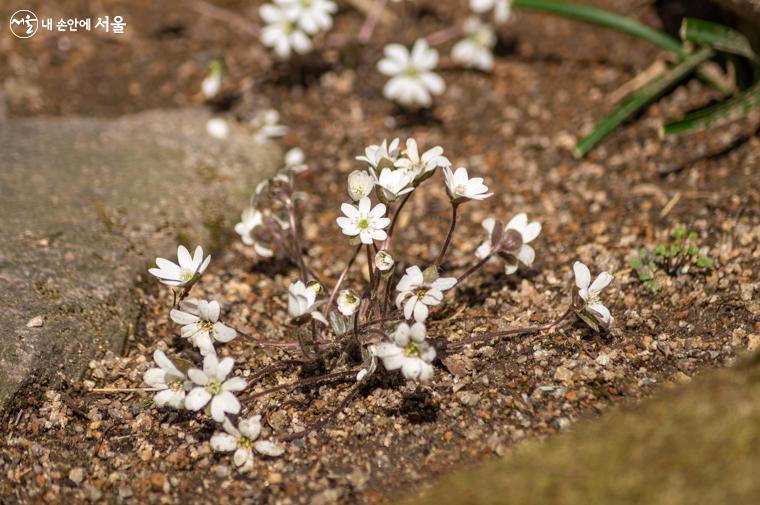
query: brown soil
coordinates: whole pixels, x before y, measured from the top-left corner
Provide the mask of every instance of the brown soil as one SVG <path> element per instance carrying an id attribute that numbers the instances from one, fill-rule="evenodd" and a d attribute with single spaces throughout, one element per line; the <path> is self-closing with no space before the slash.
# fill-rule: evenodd
<path id="1" fill-rule="evenodd" d="M 167 292 L 145 292 L 142 325 L 124 355 L 93 363 L 87 382 L 53 390 L 34 384 L 6 412 L 0 502 L 67 501 L 84 498 L 131 502 L 192 501 L 286 503 L 371 503 L 414 493 L 434 476 L 509 450 L 519 440 L 544 437 L 620 402 L 632 402 L 674 382 L 685 382 L 705 368 L 731 365 L 740 349 L 760 345 L 757 301 L 760 227 L 759 141 L 749 121 L 692 137 L 660 140 L 655 129 L 660 118 L 676 116 L 717 97 L 697 80 L 680 87 L 631 124 L 614 133 L 584 161 L 575 161 L 568 150 L 611 107 L 604 99 L 661 54 L 645 43 L 583 25 L 521 12 L 502 30 L 496 66 L 492 75 L 443 67 L 448 90 L 431 111 L 404 114 L 380 96 L 384 79 L 373 69 L 387 41 L 406 42 L 441 28 L 463 12 L 462 6 L 427 2 L 425 8 L 411 8 L 400 28 L 379 27 L 369 46 L 329 49 L 288 65 L 271 63 L 252 37 L 179 6 L 169 14 L 154 2 L 109 2 L 105 11 L 126 16 L 131 36 L 104 38 L 91 33 L 33 39 L 33 43 L 3 40 L 0 72 L 17 90 L 10 98 L 9 114 L 119 114 L 145 108 L 199 103 L 198 88 L 210 58 L 223 56 L 227 69 L 224 97 L 215 105 L 230 117 L 245 121 L 263 106 L 275 106 L 291 129 L 283 144 L 302 146 L 313 168 L 299 179 L 311 197 L 304 206 L 308 261 L 315 270 L 335 280 L 350 250 L 333 225 L 347 174 L 359 165 L 352 157 L 383 138 L 414 136 L 422 146 L 442 145 L 452 161 L 484 176 L 496 195 L 482 204 L 466 204 L 445 270 L 462 271 L 482 237 L 479 221 L 491 214 L 507 219 L 521 210 L 543 223 L 534 268 L 507 278 L 495 263 L 464 285 L 432 317 L 431 335 L 455 339 L 480 331 L 548 321 L 565 310 L 574 259 L 615 273 L 615 283 L 605 296 L 617 321 L 610 334 L 597 335 L 580 325 L 464 350 L 448 369 L 440 366 L 431 385 L 417 388 L 392 380 L 372 382 L 329 428 L 290 445 L 280 459 L 258 458 L 251 473 L 237 475 L 227 455 L 212 454 L 206 442 L 216 427 L 202 416 L 152 409 L 145 394 L 99 395 L 85 392 L 90 386 L 138 387 L 156 346 L 189 355 L 166 320 Z M 278 262 L 255 263 L 252 254 L 237 243 L 216 257 L 197 294 L 221 300 L 227 322 L 267 340 L 287 339 L 284 289 L 297 275 L 292 266 Z M 663 289 L 653 295 L 636 280 L 626 262 L 636 249 L 658 245 L 680 224 L 700 233 L 700 244 L 716 261 L 716 269 L 658 276 Z M 448 221 L 448 203 L 437 177 L 416 194 L 400 230 L 407 243 L 401 259 L 420 264 L 435 256 Z M 337 405 L 348 387 L 337 382 L 245 404 L 250 413 L 263 413 L 270 433 L 308 425 Z M 251 348 L 241 336 L 223 350 L 252 371 L 281 357 Z M 598 2 L 657 26 L 654 10 L 632 1 Z M 363 16 L 343 6 L 334 33 L 356 33 Z M 60 2 L 54 8 L 66 16 L 97 15 L 84 0 Z M 218 3 L 253 20 L 255 9 L 240 1 Z M 271 375 L 258 388 L 295 378 L 292 373 Z"/>

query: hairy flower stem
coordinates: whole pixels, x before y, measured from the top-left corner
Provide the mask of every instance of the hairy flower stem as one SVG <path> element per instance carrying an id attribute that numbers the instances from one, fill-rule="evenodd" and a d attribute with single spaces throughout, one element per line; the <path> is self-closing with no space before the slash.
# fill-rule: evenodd
<path id="1" fill-rule="evenodd" d="M 298 229 L 295 207 L 293 200 L 289 198 L 287 200 L 287 208 L 289 216 L 292 239 L 293 244 L 294 256 L 300 272 L 302 282 L 307 283 L 308 279 L 308 273 L 304 262 Z"/>
<path id="2" fill-rule="evenodd" d="M 375 0 L 357 36 L 358 41 L 363 44 L 367 43 L 371 38 L 373 32 L 381 16 L 387 2 L 387 0 Z"/>
<path id="3" fill-rule="evenodd" d="M 321 429 L 326 425 L 349 405 L 357 395 L 363 386 L 364 380 L 357 382 L 349 392 L 347 396 L 340 403 L 335 409 L 311 426 L 301 431 L 281 436 L 279 440 L 286 442 L 302 438 L 312 431 L 316 431 Z"/>
<path id="4" fill-rule="evenodd" d="M 362 248 L 361 242 L 356 248 L 350 259 L 345 267 L 341 273 L 335 285 L 331 291 L 330 295 L 327 302 L 324 307 L 323 311 L 323 315 L 327 318 L 330 309 L 337 293 L 350 268 L 354 262 Z"/>
<path id="5" fill-rule="evenodd" d="M 433 33 L 425 37 L 426 40 L 430 46 L 435 46 L 443 44 L 460 36 L 463 32 L 463 28 L 461 24 L 456 24 Z"/>
<path id="6" fill-rule="evenodd" d="M 461 283 L 465 279 L 471 275 L 484 266 L 493 255 L 497 251 L 493 251 L 493 252 L 478 262 L 457 278 L 457 284 Z"/>
<path id="7" fill-rule="evenodd" d="M 436 268 L 441 265 L 446 254 L 448 248 L 450 244 L 457 221 L 457 211 L 459 204 L 457 203 L 452 203 L 452 211 L 451 224 L 441 250 L 434 264 Z"/>
<path id="8" fill-rule="evenodd" d="M 457 350 L 471 344 L 489 341 L 499 337 L 521 335 L 538 333 L 553 328 L 566 320 L 573 313 L 572 304 L 557 320 L 543 325 L 528 327 L 515 328 L 507 330 L 493 332 L 489 332 L 451 343 L 446 343 L 444 350 L 446 351 Z"/>
<path id="9" fill-rule="evenodd" d="M 396 209 L 387 232 L 388 238 L 384 242 L 382 248 L 386 250 L 390 248 L 391 241 L 395 226 L 401 211 L 411 196 L 415 192 L 410 192 L 404 196 Z"/>

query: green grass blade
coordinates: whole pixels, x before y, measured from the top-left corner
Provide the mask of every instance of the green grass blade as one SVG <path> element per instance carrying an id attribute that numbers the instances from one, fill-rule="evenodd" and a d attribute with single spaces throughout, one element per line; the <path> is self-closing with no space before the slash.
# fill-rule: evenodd
<path id="1" fill-rule="evenodd" d="M 591 133 L 576 144 L 574 151 L 574 155 L 579 158 L 585 156 L 590 150 L 623 122 L 648 105 L 695 70 L 700 64 L 714 56 L 716 52 L 711 48 L 705 47 L 690 55 L 651 81 L 639 91 L 632 95 L 611 114 L 599 123 Z"/>
<path id="2" fill-rule="evenodd" d="M 632 19 L 593 7 L 555 0 L 512 0 L 512 7 L 538 11 L 576 19 L 609 28 L 644 39 L 666 50 L 673 52 L 681 58 L 686 57 L 688 53 L 684 50 L 679 40 L 664 33 Z"/>
<path id="3" fill-rule="evenodd" d="M 752 86 L 737 96 L 714 105 L 687 115 L 683 119 L 665 124 L 660 129 L 663 136 L 683 134 L 703 130 L 739 119 L 756 109 L 760 108 L 760 80 Z"/>
<path id="4" fill-rule="evenodd" d="M 745 57 L 754 61 L 758 61 L 758 56 L 754 51 L 748 39 L 742 34 L 726 26 L 698 19 L 690 18 L 685 18 L 680 29 L 680 35 L 683 40 L 688 41 L 700 46 L 710 46 L 717 50 Z"/>

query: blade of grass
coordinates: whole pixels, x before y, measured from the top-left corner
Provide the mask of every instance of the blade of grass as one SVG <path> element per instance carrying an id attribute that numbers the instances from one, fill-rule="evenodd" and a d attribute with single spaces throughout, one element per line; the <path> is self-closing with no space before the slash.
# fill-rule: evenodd
<path id="1" fill-rule="evenodd" d="M 661 136 L 685 134 L 694 131 L 700 131 L 741 118 L 756 109 L 760 108 L 760 80 L 752 86 L 737 96 L 714 105 L 687 115 L 680 120 L 667 123 L 661 127 Z"/>
<path id="2" fill-rule="evenodd" d="M 690 18 L 685 18 L 682 23 L 679 33 L 682 39 L 693 43 L 700 46 L 710 46 L 717 50 L 745 57 L 756 62 L 758 61 L 758 56 L 754 51 L 748 39 L 742 34 L 726 26 L 698 19 Z"/>
<path id="3" fill-rule="evenodd" d="M 623 122 L 648 105 L 687 76 L 701 64 L 715 55 L 713 48 L 705 47 L 688 56 L 679 63 L 673 66 L 664 73 L 654 79 L 638 92 L 631 96 L 611 114 L 596 125 L 595 129 L 591 133 L 576 144 L 574 154 L 578 159 L 586 155 L 590 150 Z"/>
<path id="4" fill-rule="evenodd" d="M 556 0 L 512 0 L 512 7 L 541 12 L 574 19 L 616 30 L 648 41 L 653 44 L 672 53 L 682 60 L 688 56 L 689 52 L 684 48 L 679 40 L 663 32 L 650 27 L 633 19 L 598 8 Z M 726 87 L 720 81 L 713 78 L 710 74 L 699 69 L 698 73 L 699 78 L 723 94 L 728 95 L 732 93 L 732 89 Z"/>

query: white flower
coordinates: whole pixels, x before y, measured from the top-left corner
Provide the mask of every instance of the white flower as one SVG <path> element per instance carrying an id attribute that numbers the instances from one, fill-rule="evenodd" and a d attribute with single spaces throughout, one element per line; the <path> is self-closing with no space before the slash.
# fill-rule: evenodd
<path id="1" fill-rule="evenodd" d="M 297 21 L 300 28 L 305 32 L 312 35 L 321 30 L 326 31 L 332 27 L 333 21 L 332 16 L 337 10 L 337 5 L 330 0 L 273 0 L 282 8 L 290 10 Z"/>
<path id="2" fill-rule="evenodd" d="M 450 167 L 451 163 L 447 158 L 443 156 L 443 148 L 438 145 L 424 152 L 420 158 L 419 154 L 418 147 L 415 139 L 411 138 L 406 141 L 406 151 L 405 156 L 396 161 L 395 166 L 411 174 L 415 182 L 420 182 L 431 175 L 439 167 Z"/>
<path id="3" fill-rule="evenodd" d="M 225 119 L 219 118 L 212 118 L 207 121 L 206 126 L 206 131 L 211 137 L 223 140 L 229 137 L 230 128 L 228 123 Z"/>
<path id="4" fill-rule="evenodd" d="M 406 106 L 418 106 L 429 107 L 432 103 L 432 95 L 441 95 L 445 89 L 445 84 L 442 78 L 432 71 L 438 64 L 438 52 L 434 49 L 430 48 L 425 39 L 417 39 L 411 51 L 399 44 L 391 44 L 386 46 L 384 50 L 385 57 L 378 62 L 378 69 L 382 74 L 392 77 L 385 85 L 383 92 L 385 97 Z"/>
<path id="5" fill-rule="evenodd" d="M 587 266 L 580 261 L 576 261 L 573 266 L 576 285 L 579 289 L 578 293 L 583 303 L 583 307 L 580 308 L 579 316 L 596 330 L 592 320 L 588 320 L 584 315 L 588 314 L 605 327 L 609 327 L 613 322 L 613 318 L 607 308 L 599 301 L 600 293 L 613 281 L 613 276 L 607 272 L 601 272 L 591 284 L 591 275 Z"/>
<path id="6" fill-rule="evenodd" d="M 470 0 L 470 8 L 477 13 L 482 13 L 493 9 L 494 13 L 494 18 L 497 23 L 504 23 L 509 18 L 511 11 L 511 0 Z"/>
<path id="7" fill-rule="evenodd" d="M 449 277 L 445 278 L 439 278 L 435 268 L 429 268 L 423 273 L 418 266 L 413 266 L 406 269 L 405 274 L 395 288 L 399 293 L 396 299 L 396 304 L 399 308 L 404 303 L 404 315 L 407 320 L 414 318 L 418 322 L 425 321 L 429 313 L 428 307 L 439 305 L 443 298 L 443 291 L 453 288 L 457 282 L 456 278 Z"/>
<path id="8" fill-rule="evenodd" d="M 202 355 L 215 354 L 213 343 L 218 342 L 226 343 L 235 338 L 237 334 L 235 330 L 219 322 L 220 306 L 218 302 L 201 300 L 197 306 L 197 314 L 174 309 L 170 310 L 170 317 L 176 323 L 182 325 L 181 336 L 190 340 L 200 351 Z"/>
<path id="9" fill-rule="evenodd" d="M 316 310 L 320 304 L 316 302 L 316 297 L 318 293 L 317 285 L 311 285 L 307 286 L 300 280 L 291 284 L 288 289 L 288 311 L 290 316 L 294 319 L 309 314 L 315 319 L 326 325 L 329 324 L 322 314 Z"/>
<path id="10" fill-rule="evenodd" d="M 307 170 L 308 167 L 305 163 L 305 156 L 303 152 L 298 146 L 287 151 L 285 155 L 285 169 L 290 171 L 295 174 L 299 174 Z"/>
<path id="11" fill-rule="evenodd" d="M 493 68 L 494 58 L 491 52 L 496 43 L 496 37 L 492 29 L 489 25 L 483 23 L 476 17 L 471 17 L 466 20 L 464 26 L 465 38 L 456 43 L 453 47 L 451 54 L 453 60 L 466 67 L 475 68 L 485 71 L 489 71 Z"/>
<path id="12" fill-rule="evenodd" d="M 450 167 L 444 167 L 443 171 L 448 194 L 453 202 L 461 202 L 467 200 L 483 200 L 493 195 L 493 193 L 488 193 L 488 189 L 483 183 L 483 178 L 477 177 L 469 178 L 466 167 L 459 167 L 452 173 Z"/>
<path id="13" fill-rule="evenodd" d="M 358 236 L 363 244 L 372 244 L 374 240 L 385 240 L 388 234 L 382 229 L 387 227 L 390 223 L 390 219 L 384 216 L 386 212 L 386 206 L 381 203 L 377 204 L 374 208 L 371 208 L 371 202 L 369 197 L 363 197 L 358 204 L 358 208 L 353 205 L 345 203 L 341 205 L 341 209 L 345 216 L 338 217 L 336 221 L 341 228 L 344 235 L 351 236 Z"/>
<path id="14" fill-rule="evenodd" d="M 230 356 L 219 361 L 215 354 L 209 354 L 204 357 L 203 364 L 203 370 L 192 368 L 188 370 L 188 376 L 196 386 L 190 391 L 185 399 L 185 406 L 188 410 L 197 411 L 209 404 L 212 418 L 219 423 L 225 419 L 225 413 L 239 414 L 241 406 L 233 392 L 243 390 L 246 386 L 245 380 L 240 377 L 235 377 L 225 380 L 233 368 L 234 360 Z"/>
<path id="15" fill-rule="evenodd" d="M 235 225 L 235 232 L 239 234 L 244 244 L 253 246 L 255 252 L 260 256 L 265 257 L 269 257 L 273 256 L 273 250 L 263 243 L 255 238 L 253 234 L 256 229 L 263 225 L 263 213 L 251 206 L 243 211 L 240 222 Z"/>
<path id="16" fill-rule="evenodd" d="M 483 259 L 496 252 L 505 262 L 505 273 L 511 276 L 518 268 L 518 263 L 522 263 L 527 267 L 531 267 L 535 258 L 535 250 L 528 243 L 532 242 L 541 232 L 541 224 L 535 221 L 529 223 L 526 213 L 520 213 L 511 219 L 501 231 L 495 229 L 502 224 L 491 218 L 486 218 L 481 225 L 488 231 L 488 238 L 478 248 L 475 253 L 478 258 Z"/>
<path id="17" fill-rule="evenodd" d="M 337 306 L 340 313 L 347 317 L 353 315 L 359 307 L 361 300 L 362 299 L 351 290 L 346 289 L 339 291 L 337 298 Z"/>
<path id="18" fill-rule="evenodd" d="M 387 203 L 393 202 L 402 196 L 414 190 L 414 188 L 409 186 L 413 181 L 414 177 L 413 174 L 401 169 L 394 170 L 389 168 L 383 168 L 379 176 L 375 178 L 375 184 L 379 189 L 381 199 Z"/>
<path id="19" fill-rule="evenodd" d="M 365 147 L 365 156 L 357 156 L 356 159 L 368 163 L 376 174 L 385 168 L 394 168 L 396 160 L 401 156 L 399 148 L 400 141 L 397 137 L 391 141 L 389 146 L 385 138 L 380 145 L 372 145 Z"/>
<path id="20" fill-rule="evenodd" d="M 355 170 L 348 175 L 347 190 L 349 195 L 353 201 L 358 201 L 370 194 L 374 186 L 374 181 L 372 176 L 367 171 L 361 170 Z"/>
<path id="21" fill-rule="evenodd" d="M 431 364 L 436 356 L 435 349 L 426 342 L 426 329 L 422 323 L 418 322 L 410 326 L 406 323 L 400 323 L 392 337 L 392 341 L 380 343 L 371 347 L 371 352 L 381 360 L 386 370 L 390 371 L 400 369 L 405 378 L 422 382 L 428 382 L 433 376 L 433 368 Z"/>
<path id="22" fill-rule="evenodd" d="M 385 272 L 389 271 L 393 268 L 395 263 L 392 255 L 388 251 L 383 249 L 377 252 L 374 259 L 376 268 L 381 272 Z"/>
<path id="23" fill-rule="evenodd" d="M 278 456 L 285 452 L 283 448 L 271 441 L 257 440 L 261 432 L 262 427 L 260 422 L 261 416 L 257 415 L 249 418 L 240 420 L 236 429 L 228 417 L 224 419 L 223 426 L 226 433 L 222 432 L 214 433 L 209 442 L 212 449 L 218 452 L 230 452 L 234 450 L 233 461 L 240 471 L 248 471 L 252 466 L 254 456 L 253 450 L 268 456 Z"/>
<path id="24" fill-rule="evenodd" d="M 210 255 L 204 258 L 203 255 L 203 250 L 201 246 L 197 246 L 192 257 L 187 249 L 182 244 L 177 249 L 178 264 L 162 258 L 157 258 L 156 261 L 157 268 L 150 268 L 148 272 L 158 278 L 162 284 L 174 287 L 182 287 L 193 281 L 205 271 L 211 259 Z"/>
<path id="25" fill-rule="evenodd" d="M 259 12 L 266 25 L 263 29 L 261 35 L 261 40 L 264 45 L 273 49 L 280 58 L 288 58 L 294 52 L 303 55 L 312 49 L 311 39 L 297 26 L 298 20 L 298 13 L 291 9 L 264 3 L 260 8 Z"/>
<path id="26" fill-rule="evenodd" d="M 182 408 L 185 399 L 189 384 L 186 375 L 179 370 L 167 357 L 161 350 L 156 350 L 153 355 L 154 361 L 160 368 L 151 368 L 145 372 L 143 380 L 148 386 L 162 389 L 154 397 L 154 403 L 159 407 L 170 406 L 177 409 Z"/>
<path id="27" fill-rule="evenodd" d="M 256 113 L 250 123 L 254 133 L 254 141 L 257 143 L 262 143 L 271 138 L 281 137 L 287 133 L 289 129 L 287 126 L 279 124 L 280 119 L 280 115 L 278 111 L 274 109 L 263 109 Z"/>
<path id="28" fill-rule="evenodd" d="M 202 80 L 201 87 L 202 92 L 207 99 L 211 99 L 217 95 L 221 88 L 222 82 L 222 64 L 220 60 L 213 60 L 209 66 L 210 68 L 210 73 Z"/>

